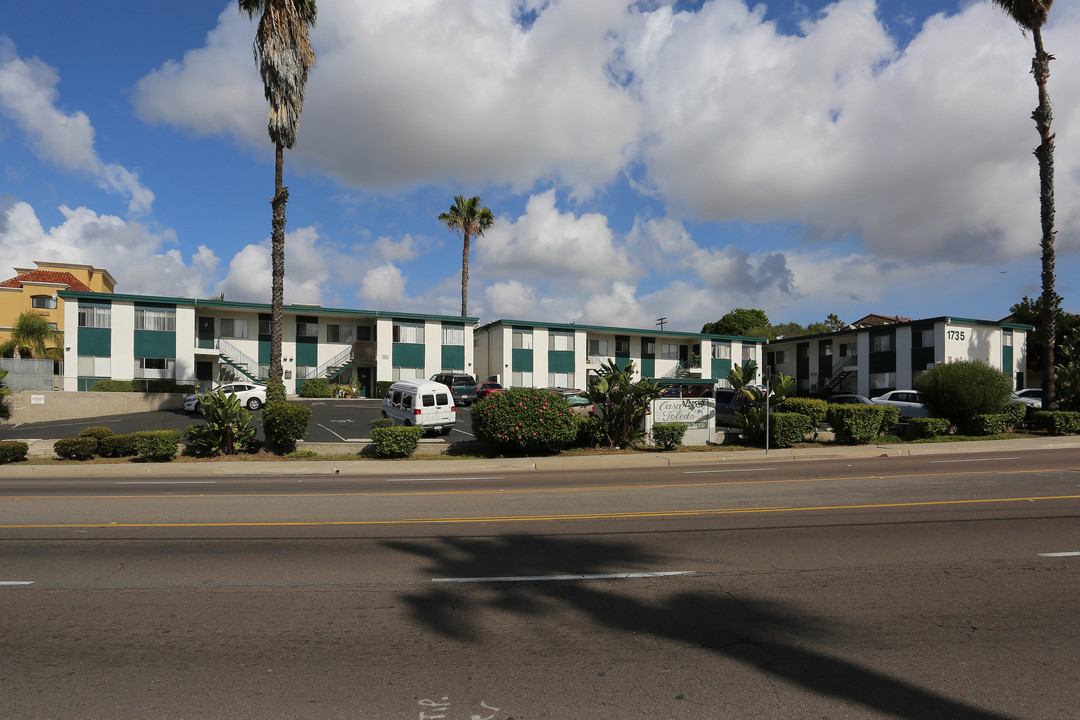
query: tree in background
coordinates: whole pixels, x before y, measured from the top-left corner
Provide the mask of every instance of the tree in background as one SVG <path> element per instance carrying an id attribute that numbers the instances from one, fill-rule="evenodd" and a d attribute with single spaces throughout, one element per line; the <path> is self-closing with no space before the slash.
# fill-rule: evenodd
<path id="1" fill-rule="evenodd" d="M 4 383 L 4 379 L 8 373 L 8 370 L 0 368 L 0 418 L 6 418 L 10 417 L 10 409 L 7 404 L 6 397 L 12 394 L 11 389 Z"/>
<path id="2" fill-rule="evenodd" d="M 845 329 L 848 326 L 835 314 L 831 313 L 827 317 L 824 324 L 827 326 L 829 330 L 838 331 Z"/>
<path id="3" fill-rule="evenodd" d="M 1010 318 L 1012 322 L 1031 325 L 1035 330 L 1027 336 L 1027 353 L 1028 365 L 1042 369 L 1045 365 L 1047 346 L 1042 319 L 1044 315 L 1041 297 L 1033 299 L 1025 295 L 1022 300 L 1010 307 Z M 1056 318 L 1054 344 L 1056 349 L 1071 342 L 1071 338 L 1080 337 L 1080 315 L 1062 310 L 1060 306 L 1061 298 L 1055 295 L 1056 306 L 1055 313 Z"/>
<path id="4" fill-rule="evenodd" d="M 734 308 L 717 321 L 704 324 L 701 333 L 706 334 L 727 335 L 749 337 L 766 337 L 771 326 L 767 315 L 761 309 L 754 309 Z"/>
<path id="5" fill-rule="evenodd" d="M 0 355 L 44 359 L 62 359 L 64 337 L 63 333 L 57 330 L 41 315 L 32 311 L 25 311 L 19 315 L 15 325 L 10 332 L 11 337 L 0 345 Z"/>
<path id="6" fill-rule="evenodd" d="M 992 0 L 993 4 L 1005 12 L 1026 31 L 1032 32 L 1035 49 L 1031 70 L 1037 86 L 1039 103 L 1032 115 L 1041 141 L 1035 152 L 1039 165 L 1042 268 L 1041 323 L 1046 344 L 1042 367 L 1043 408 L 1049 410 L 1056 409 L 1056 395 L 1054 378 L 1057 310 L 1060 300 L 1055 291 L 1055 267 L 1054 136 L 1051 132 L 1052 109 L 1047 90 L 1051 61 L 1055 58 L 1044 49 L 1041 28 L 1045 25 L 1053 0 Z"/>
<path id="7" fill-rule="evenodd" d="M 315 62 L 315 55 L 310 43 L 309 28 L 316 24 L 316 0 L 238 0 L 239 8 L 252 19 L 261 12 L 253 49 L 264 85 L 264 94 L 269 103 L 267 126 L 271 141 L 275 144 L 275 192 L 272 202 L 272 247 L 271 340 L 267 402 L 284 402 L 285 393 L 281 369 L 286 208 L 288 189 L 283 186 L 283 150 L 295 146 L 308 75 Z"/>
<path id="8" fill-rule="evenodd" d="M 467 317 L 467 294 L 470 247 L 471 238 L 482 236 L 494 225 L 494 215 L 489 208 L 482 206 L 481 198 L 477 195 L 467 199 L 462 195 L 456 195 L 454 203 L 447 212 L 441 213 L 438 218 L 451 232 L 455 232 L 463 241 L 461 284 L 461 293 L 462 297 L 461 312 L 462 317 Z"/>

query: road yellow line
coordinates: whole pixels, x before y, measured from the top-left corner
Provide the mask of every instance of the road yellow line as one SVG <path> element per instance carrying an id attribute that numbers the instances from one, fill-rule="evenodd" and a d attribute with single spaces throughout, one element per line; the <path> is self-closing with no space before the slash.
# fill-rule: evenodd
<path id="1" fill-rule="evenodd" d="M 380 526 L 393 525 L 458 524 L 611 519 L 634 519 L 774 513 L 886 509 L 1005 503 L 1080 500 L 1080 495 L 975 499 L 870 504 L 788 507 L 724 508 L 616 513 L 582 513 L 551 515 L 493 516 L 442 518 L 408 518 L 392 520 L 343 521 L 198 522 L 192 523 L 118 523 L 1 524 L 0 529 L 99 529 L 122 528 L 195 528 Z"/>
<path id="2" fill-rule="evenodd" d="M 737 480 L 714 482 L 651 483 L 645 484 L 575 487 L 503 488 L 465 490 L 425 490 L 392 492 L 376 491 L 334 492 L 283 492 L 273 493 L 259 492 L 175 494 L 76 494 L 54 495 L 0 495 L 0 501 L 85 499 L 90 500 L 173 500 L 251 498 L 320 498 L 343 497 L 409 497 L 572 493 L 622 490 L 648 490 L 753 485 L 789 484 L 833 482 L 853 482 L 867 480 L 881 480 L 955 477 L 988 474 L 984 471 L 915 473 L 890 475 L 872 475 L 752 480 Z M 994 471 L 994 475 L 1014 475 L 1053 472 L 1080 472 L 1079 467 Z"/>

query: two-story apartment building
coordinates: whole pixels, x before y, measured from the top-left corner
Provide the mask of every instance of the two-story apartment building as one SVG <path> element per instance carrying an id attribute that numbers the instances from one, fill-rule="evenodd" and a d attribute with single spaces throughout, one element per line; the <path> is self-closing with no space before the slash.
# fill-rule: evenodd
<path id="1" fill-rule="evenodd" d="M 776 371 L 795 377 L 797 393 L 855 393 L 874 398 L 890 390 L 911 388 L 920 373 L 938 364 L 960 360 L 979 361 L 1009 373 L 1017 389 L 1025 387 L 1026 337 L 1032 328 L 1028 325 L 945 316 L 852 328 L 833 332 L 772 341 L 767 347 L 766 365 Z"/>
<path id="2" fill-rule="evenodd" d="M 64 291 L 66 325 L 64 390 L 87 390 L 99 379 L 161 379 L 204 385 L 239 378 L 262 380 L 268 375 L 270 351 L 270 306 L 266 304 L 185 298 Z M 427 377 L 438 372 L 473 372 L 473 330 L 477 318 L 286 305 L 282 333 L 282 363 L 286 392 L 295 393 L 304 380 L 323 376 L 334 383 L 356 385 L 369 397 L 374 397 L 377 381 Z"/>
<path id="3" fill-rule="evenodd" d="M 37 268 L 15 268 L 16 276 L 0 282 L 0 343 L 11 338 L 11 331 L 22 313 L 32 311 L 40 315 L 57 330 L 64 331 L 64 302 L 59 293 L 66 290 L 100 293 L 113 293 L 116 281 L 106 270 L 83 264 L 34 261 Z"/>
<path id="4" fill-rule="evenodd" d="M 723 385 L 732 366 L 750 358 L 761 365 L 764 338 L 738 337 L 681 332 L 501 319 L 476 328 L 474 337 L 476 374 L 481 381 L 492 377 L 506 387 L 552 387 L 585 388 L 604 362 L 612 361 L 623 367 L 633 360 L 636 378 L 681 379 L 693 380 L 710 379 Z"/>

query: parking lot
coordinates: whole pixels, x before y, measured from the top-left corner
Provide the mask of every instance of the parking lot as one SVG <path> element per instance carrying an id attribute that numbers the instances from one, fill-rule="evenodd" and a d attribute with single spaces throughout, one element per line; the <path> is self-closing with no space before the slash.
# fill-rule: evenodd
<path id="1" fill-rule="evenodd" d="M 190 425 L 204 421 L 200 415 L 179 410 L 157 411 L 38 423 L 0 426 L 0 440 L 27 440 L 31 439 L 52 440 L 76 436 L 87 427 L 98 426 L 108 427 L 118 434 L 128 434 L 143 430 L 181 430 Z M 307 399 L 299 398 L 290 401 L 306 405 L 313 410 L 305 442 L 367 442 L 370 438 L 371 422 L 380 417 L 380 401 L 369 399 Z M 438 436 L 437 442 L 453 443 L 472 440 L 470 408 L 457 407 L 457 424 L 448 436 Z M 261 426 L 258 421 L 261 411 L 256 411 L 251 414 L 262 438 Z M 435 437 L 429 436 L 424 440 L 433 441 Z"/>

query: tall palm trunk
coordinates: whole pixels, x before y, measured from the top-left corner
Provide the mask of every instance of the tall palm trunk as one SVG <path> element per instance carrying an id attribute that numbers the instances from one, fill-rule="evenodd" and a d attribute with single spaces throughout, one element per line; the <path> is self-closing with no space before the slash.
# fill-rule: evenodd
<path id="1" fill-rule="evenodd" d="M 283 144 L 277 141 L 275 164 L 275 193 L 272 203 L 272 247 L 271 346 L 269 373 L 269 384 L 275 399 L 284 400 L 276 397 L 277 392 L 283 391 L 282 366 L 283 287 L 285 268 L 285 243 L 286 205 L 288 198 L 288 189 L 283 186 Z"/>
<path id="2" fill-rule="evenodd" d="M 1055 256 L 1054 148 L 1055 135 L 1051 133 L 1052 109 L 1047 90 L 1047 83 L 1050 73 L 1050 62 L 1053 58 L 1044 48 L 1040 29 L 1036 27 L 1033 31 L 1036 52 L 1032 62 L 1032 71 L 1038 87 L 1039 104 L 1031 116 L 1036 122 L 1041 142 L 1035 153 L 1039 164 L 1042 238 L 1040 243 L 1042 252 L 1042 320 L 1045 334 L 1046 350 L 1042 371 L 1043 381 L 1044 409 L 1055 410 L 1057 402 L 1054 373 L 1055 369 L 1055 341 L 1057 308 L 1059 299 L 1055 291 Z"/>
<path id="3" fill-rule="evenodd" d="M 463 252 L 461 282 L 461 317 L 467 317 L 467 292 L 469 272 L 470 240 L 470 235 L 467 231 L 463 233 Z"/>

